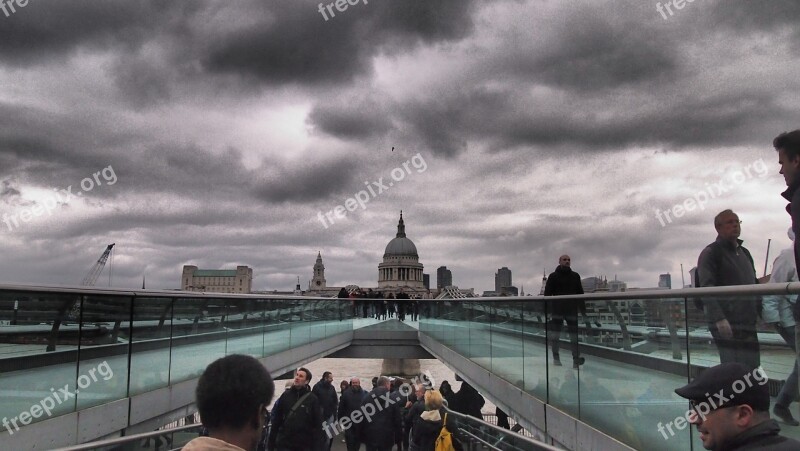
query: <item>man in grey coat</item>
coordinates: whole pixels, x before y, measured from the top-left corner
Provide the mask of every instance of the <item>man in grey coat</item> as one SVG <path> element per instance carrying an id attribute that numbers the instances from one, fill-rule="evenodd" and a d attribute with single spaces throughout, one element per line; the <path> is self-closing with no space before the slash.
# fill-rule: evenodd
<path id="1" fill-rule="evenodd" d="M 759 296 L 733 296 L 729 299 L 721 299 L 713 297 L 703 299 L 704 312 L 709 323 L 709 328 L 720 355 L 720 363 L 739 362 L 753 368 L 760 366 L 760 353 L 756 330 Z M 732 210 L 724 210 L 715 217 L 714 224 L 718 235 L 716 240 L 704 248 L 699 257 L 697 267 L 698 287 L 748 285 L 758 283 L 752 257 L 739 238 L 741 231 L 741 220 Z"/>

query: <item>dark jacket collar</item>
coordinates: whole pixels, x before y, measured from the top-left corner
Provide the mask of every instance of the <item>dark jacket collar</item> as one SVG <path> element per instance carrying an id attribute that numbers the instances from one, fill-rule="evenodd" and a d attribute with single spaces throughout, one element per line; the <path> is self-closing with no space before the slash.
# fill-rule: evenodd
<path id="1" fill-rule="evenodd" d="M 558 265 L 556 269 L 555 268 L 555 272 L 567 274 L 572 272 L 571 267 L 566 266 Z"/>
<path id="2" fill-rule="evenodd" d="M 780 427 L 774 419 L 770 419 L 754 426 L 740 433 L 731 439 L 730 445 L 739 447 L 748 443 L 755 439 L 766 436 L 771 436 L 778 435 L 780 431 Z"/>
<path id="3" fill-rule="evenodd" d="M 731 241 L 722 239 L 719 235 L 716 240 L 717 243 L 727 248 L 732 249 L 732 250 L 738 248 L 736 247 L 741 247 L 743 240 L 739 239 L 736 239 L 737 246 L 734 246 Z"/>
<path id="4" fill-rule="evenodd" d="M 294 385 L 289 389 L 301 395 L 306 393 L 306 392 L 310 391 L 310 387 L 306 383 L 304 386 L 298 387 Z"/>
<path id="5" fill-rule="evenodd" d="M 793 182 L 788 186 L 787 190 L 780 194 L 789 201 L 791 201 L 795 193 L 800 187 L 800 177 L 797 177 L 794 182 Z"/>

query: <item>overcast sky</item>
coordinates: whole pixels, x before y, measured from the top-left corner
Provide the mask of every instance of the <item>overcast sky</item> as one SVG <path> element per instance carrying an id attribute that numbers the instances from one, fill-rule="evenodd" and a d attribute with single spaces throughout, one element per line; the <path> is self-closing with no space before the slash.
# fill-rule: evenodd
<path id="1" fill-rule="evenodd" d="M 800 127 L 800 1 L 697 1 L 661 12 L 649 0 L 565 1 L 371 0 L 321 14 L 316 0 L 204 1 L 108 1 L 32 0 L 0 17 L 0 282 L 78 285 L 108 244 L 116 242 L 112 286 L 136 288 L 146 274 L 148 288 L 177 288 L 185 263 L 213 270 L 249 264 L 254 270 L 254 290 L 292 290 L 298 277 L 306 288 L 318 250 L 322 253 L 328 286 L 377 286 L 378 266 L 403 210 L 407 233 L 435 287 L 437 266 L 447 265 L 458 287 L 492 290 L 497 267 L 510 267 L 515 285 L 538 294 L 543 270 L 553 271 L 562 253 L 571 255 L 573 268 L 583 276 L 615 276 L 632 287 L 655 287 L 660 273 L 671 272 L 674 286 L 680 286 L 680 264 L 692 268 L 702 247 L 716 238 L 712 216 L 728 207 L 742 219 L 742 236 L 762 274 L 768 239 L 772 238 L 771 260 L 790 243 L 785 233 L 790 221 L 779 193 L 785 189 L 771 142 L 778 133 Z M 357 195 L 366 200 L 364 207 L 345 200 Z M 108 285 L 108 265 L 97 286 Z M 336 217 L 336 206 L 342 205 L 347 217 Z"/>

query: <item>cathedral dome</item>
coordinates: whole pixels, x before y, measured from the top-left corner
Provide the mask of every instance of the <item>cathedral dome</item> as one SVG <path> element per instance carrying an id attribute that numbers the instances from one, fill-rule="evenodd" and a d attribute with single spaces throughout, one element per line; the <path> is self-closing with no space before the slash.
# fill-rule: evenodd
<path id="1" fill-rule="evenodd" d="M 385 255 L 412 256 L 418 256 L 417 250 L 413 242 L 406 237 L 396 237 L 387 244 L 385 251 Z"/>
<path id="2" fill-rule="evenodd" d="M 404 223 L 401 211 L 400 219 L 398 225 L 398 231 L 396 237 L 391 240 L 386 246 L 385 251 L 384 258 L 390 256 L 409 256 L 418 257 L 417 249 L 413 242 L 408 238 L 406 236 Z"/>

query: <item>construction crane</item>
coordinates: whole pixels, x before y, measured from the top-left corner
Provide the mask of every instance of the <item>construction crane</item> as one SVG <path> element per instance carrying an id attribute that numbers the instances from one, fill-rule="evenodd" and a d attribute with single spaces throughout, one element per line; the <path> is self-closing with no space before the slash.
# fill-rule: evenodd
<path id="1" fill-rule="evenodd" d="M 108 245 L 103 253 L 89 272 L 84 278 L 80 286 L 94 286 L 104 267 L 111 253 L 115 243 L 111 243 L 113 244 Z"/>
<path id="2" fill-rule="evenodd" d="M 57 317 L 54 321 L 48 342 L 46 352 L 52 352 L 56 350 L 60 326 L 63 321 L 72 321 L 81 322 L 81 300 L 82 296 L 75 296 L 77 297 L 67 299 L 59 310 Z M 113 249 L 115 242 L 108 246 L 95 264 L 81 282 L 81 286 L 94 286 L 106 263 Z M 119 320 L 115 325 L 115 333 L 119 328 Z"/>

